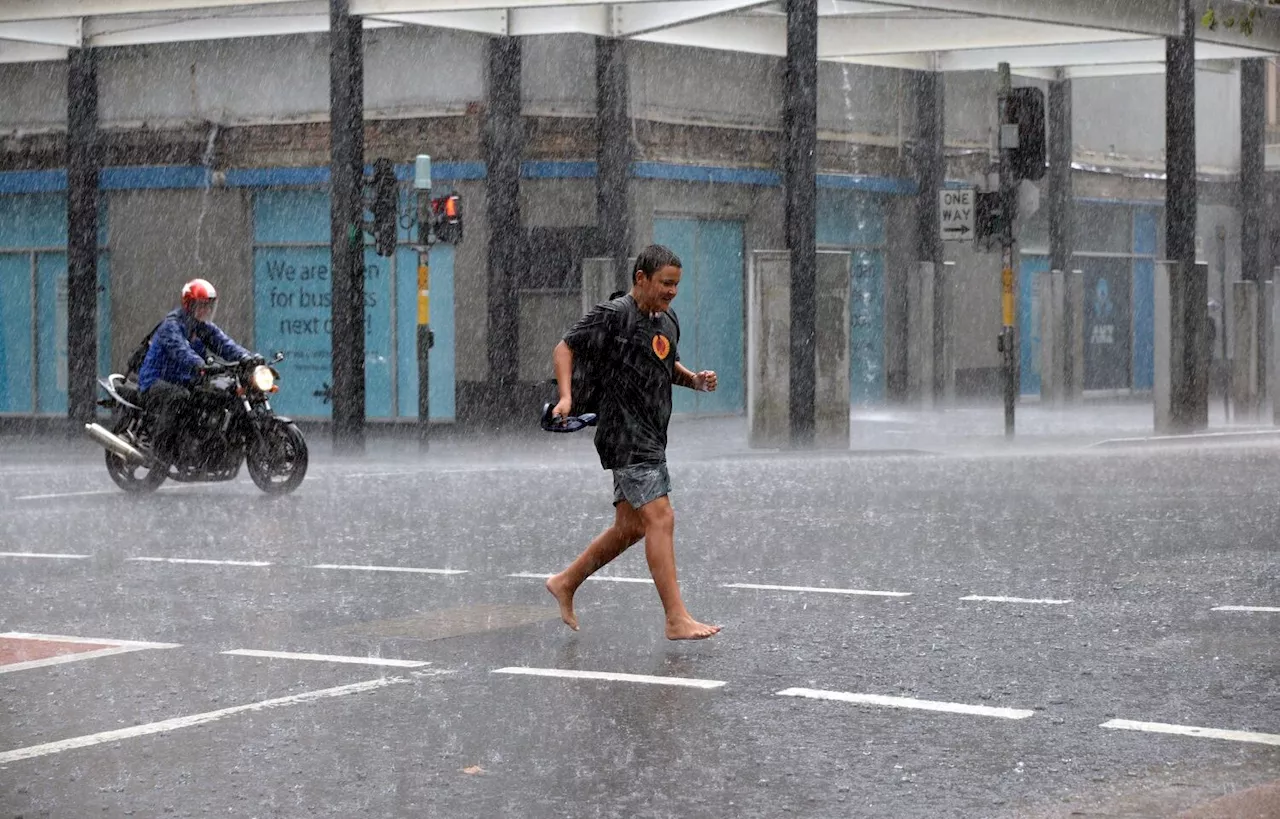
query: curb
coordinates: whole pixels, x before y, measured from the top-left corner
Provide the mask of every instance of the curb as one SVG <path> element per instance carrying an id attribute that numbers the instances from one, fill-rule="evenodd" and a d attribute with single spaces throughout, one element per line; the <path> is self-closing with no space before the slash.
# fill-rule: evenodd
<path id="1" fill-rule="evenodd" d="M 1280 429 L 1269 428 L 1234 432 L 1195 433 L 1189 434 L 1122 438 L 1110 439 L 1091 444 L 1089 448 L 1109 448 L 1175 445 L 1189 443 L 1232 443 L 1242 441 L 1257 440 L 1280 439 Z"/>

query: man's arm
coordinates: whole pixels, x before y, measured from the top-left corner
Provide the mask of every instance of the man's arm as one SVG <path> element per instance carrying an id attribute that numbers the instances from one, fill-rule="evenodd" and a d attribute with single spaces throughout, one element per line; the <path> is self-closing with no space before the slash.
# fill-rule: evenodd
<path id="1" fill-rule="evenodd" d="M 692 372 L 677 360 L 674 365 L 672 381 L 673 385 L 686 387 L 698 391 L 714 391 L 717 386 L 717 377 L 714 371 L 701 371 L 697 373 Z"/>
<path id="2" fill-rule="evenodd" d="M 195 351 L 187 340 L 181 328 L 176 321 L 163 321 L 154 334 L 152 344 L 158 344 L 171 361 L 178 361 L 185 360 L 191 369 L 198 370 L 204 366 L 204 361 Z"/>
<path id="3" fill-rule="evenodd" d="M 227 361 L 242 361 L 252 356 L 249 351 L 239 345 L 215 325 L 211 323 L 206 323 L 207 343 L 218 356 Z"/>
<path id="4" fill-rule="evenodd" d="M 571 402 L 571 389 L 573 358 L 573 351 L 566 342 L 562 340 L 555 347 L 553 353 L 554 370 L 559 392 L 560 404 Z"/>

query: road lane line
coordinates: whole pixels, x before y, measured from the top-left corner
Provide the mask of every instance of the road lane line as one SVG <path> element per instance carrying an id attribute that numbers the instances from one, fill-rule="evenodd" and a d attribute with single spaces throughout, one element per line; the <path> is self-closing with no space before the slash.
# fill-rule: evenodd
<path id="1" fill-rule="evenodd" d="M 138 562 L 153 562 L 177 564 L 216 565 L 251 567 L 269 567 L 273 563 L 262 561 L 225 560 L 181 558 L 149 557 L 130 557 L 127 561 Z"/>
<path id="2" fill-rule="evenodd" d="M 970 595 L 959 599 L 963 601 L 1000 602 L 1005 603 L 1028 604 L 1055 605 L 1064 605 L 1074 602 L 1070 599 L 1027 598 L 999 596 Z"/>
<path id="3" fill-rule="evenodd" d="M 493 671 L 492 673 L 534 676 L 638 683 L 707 689 L 719 688 L 725 685 L 725 681 L 693 678 L 653 676 L 611 672 L 602 672 L 526 667 L 505 667 Z"/>
<path id="4" fill-rule="evenodd" d="M 1280 746 L 1280 734 L 1273 734 L 1233 730 L 1216 729 L 1172 724 L 1135 721 L 1120 719 L 1113 719 L 1099 726 L 1105 728 L 1191 736 Z"/>
<path id="5" fill-rule="evenodd" d="M 867 596 L 892 597 L 909 597 L 912 593 L 889 591 L 815 587 L 776 585 L 745 583 L 721 584 L 723 588 L 805 592 Z"/>
<path id="6" fill-rule="evenodd" d="M 237 713 L 259 711 L 374 690 L 395 684 L 409 682 L 408 678 L 392 677 L 313 691 L 181 717 L 22 748 L 0 753 L 0 765 L 22 760 L 144 736 L 156 734 L 213 722 Z"/>
<path id="7" fill-rule="evenodd" d="M 596 580 L 614 582 L 647 584 L 652 585 L 654 581 L 650 578 L 637 578 L 597 574 L 586 578 L 589 580 Z M 547 573 L 520 572 L 506 575 L 510 578 L 537 579 L 549 579 L 555 575 Z"/>
<path id="8" fill-rule="evenodd" d="M 468 570 L 445 569 L 366 565 L 324 564 L 317 564 L 310 567 L 314 569 L 347 570 L 351 571 L 416 573 L 442 575 L 456 575 L 468 573 Z"/>
<path id="9" fill-rule="evenodd" d="M 45 494 L 31 495 L 15 497 L 14 501 L 22 501 L 52 499 L 61 498 L 90 496 L 109 494 L 123 494 L 117 489 L 111 489 L 109 490 L 98 490 Z"/>
<path id="10" fill-rule="evenodd" d="M 792 688 L 777 692 L 776 696 L 786 696 L 838 701 L 859 704 L 898 708 L 913 709 L 1010 719 L 1025 719 L 1035 715 L 1033 710 L 994 707 L 876 695 L 803 688 Z"/>
<path id="11" fill-rule="evenodd" d="M 324 662 L 335 663 L 407 668 L 418 668 L 430 665 L 430 662 L 369 657 L 347 656 L 245 649 L 236 649 L 220 652 L 225 655 Z"/>
<path id="12" fill-rule="evenodd" d="M 0 552 L 0 557 L 43 559 L 58 559 L 62 560 L 87 559 L 91 557 L 90 555 L 76 554 L 44 553 L 16 552 Z"/>
<path id="13" fill-rule="evenodd" d="M 45 667 L 145 650 L 179 648 L 179 644 L 74 637 L 62 635 L 50 635 L 19 632 L 0 633 L 0 639 L 27 640 L 43 642 L 68 643 L 83 645 L 101 645 L 102 648 L 74 652 L 14 663 L 0 664 L 0 674 Z"/>
<path id="14" fill-rule="evenodd" d="M 1263 606 L 1224 605 L 1211 608 L 1212 611 L 1258 612 L 1263 612 L 1280 613 L 1280 607 Z"/>

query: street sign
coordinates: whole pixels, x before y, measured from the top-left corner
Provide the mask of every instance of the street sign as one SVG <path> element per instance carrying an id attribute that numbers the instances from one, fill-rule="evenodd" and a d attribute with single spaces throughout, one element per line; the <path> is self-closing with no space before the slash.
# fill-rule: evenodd
<path id="1" fill-rule="evenodd" d="M 939 192 L 939 211 L 940 229 L 943 240 L 952 241 L 971 241 L 974 235 L 975 219 L 975 190 L 970 189 L 943 190 Z"/>

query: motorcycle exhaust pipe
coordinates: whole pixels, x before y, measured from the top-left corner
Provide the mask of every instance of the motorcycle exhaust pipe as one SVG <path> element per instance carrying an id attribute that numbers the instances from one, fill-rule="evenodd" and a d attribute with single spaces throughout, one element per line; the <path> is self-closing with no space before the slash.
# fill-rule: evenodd
<path id="1" fill-rule="evenodd" d="M 108 450 L 126 460 L 139 464 L 144 464 L 147 459 L 141 452 L 127 442 L 96 423 L 85 424 L 86 432 L 93 440 Z"/>

